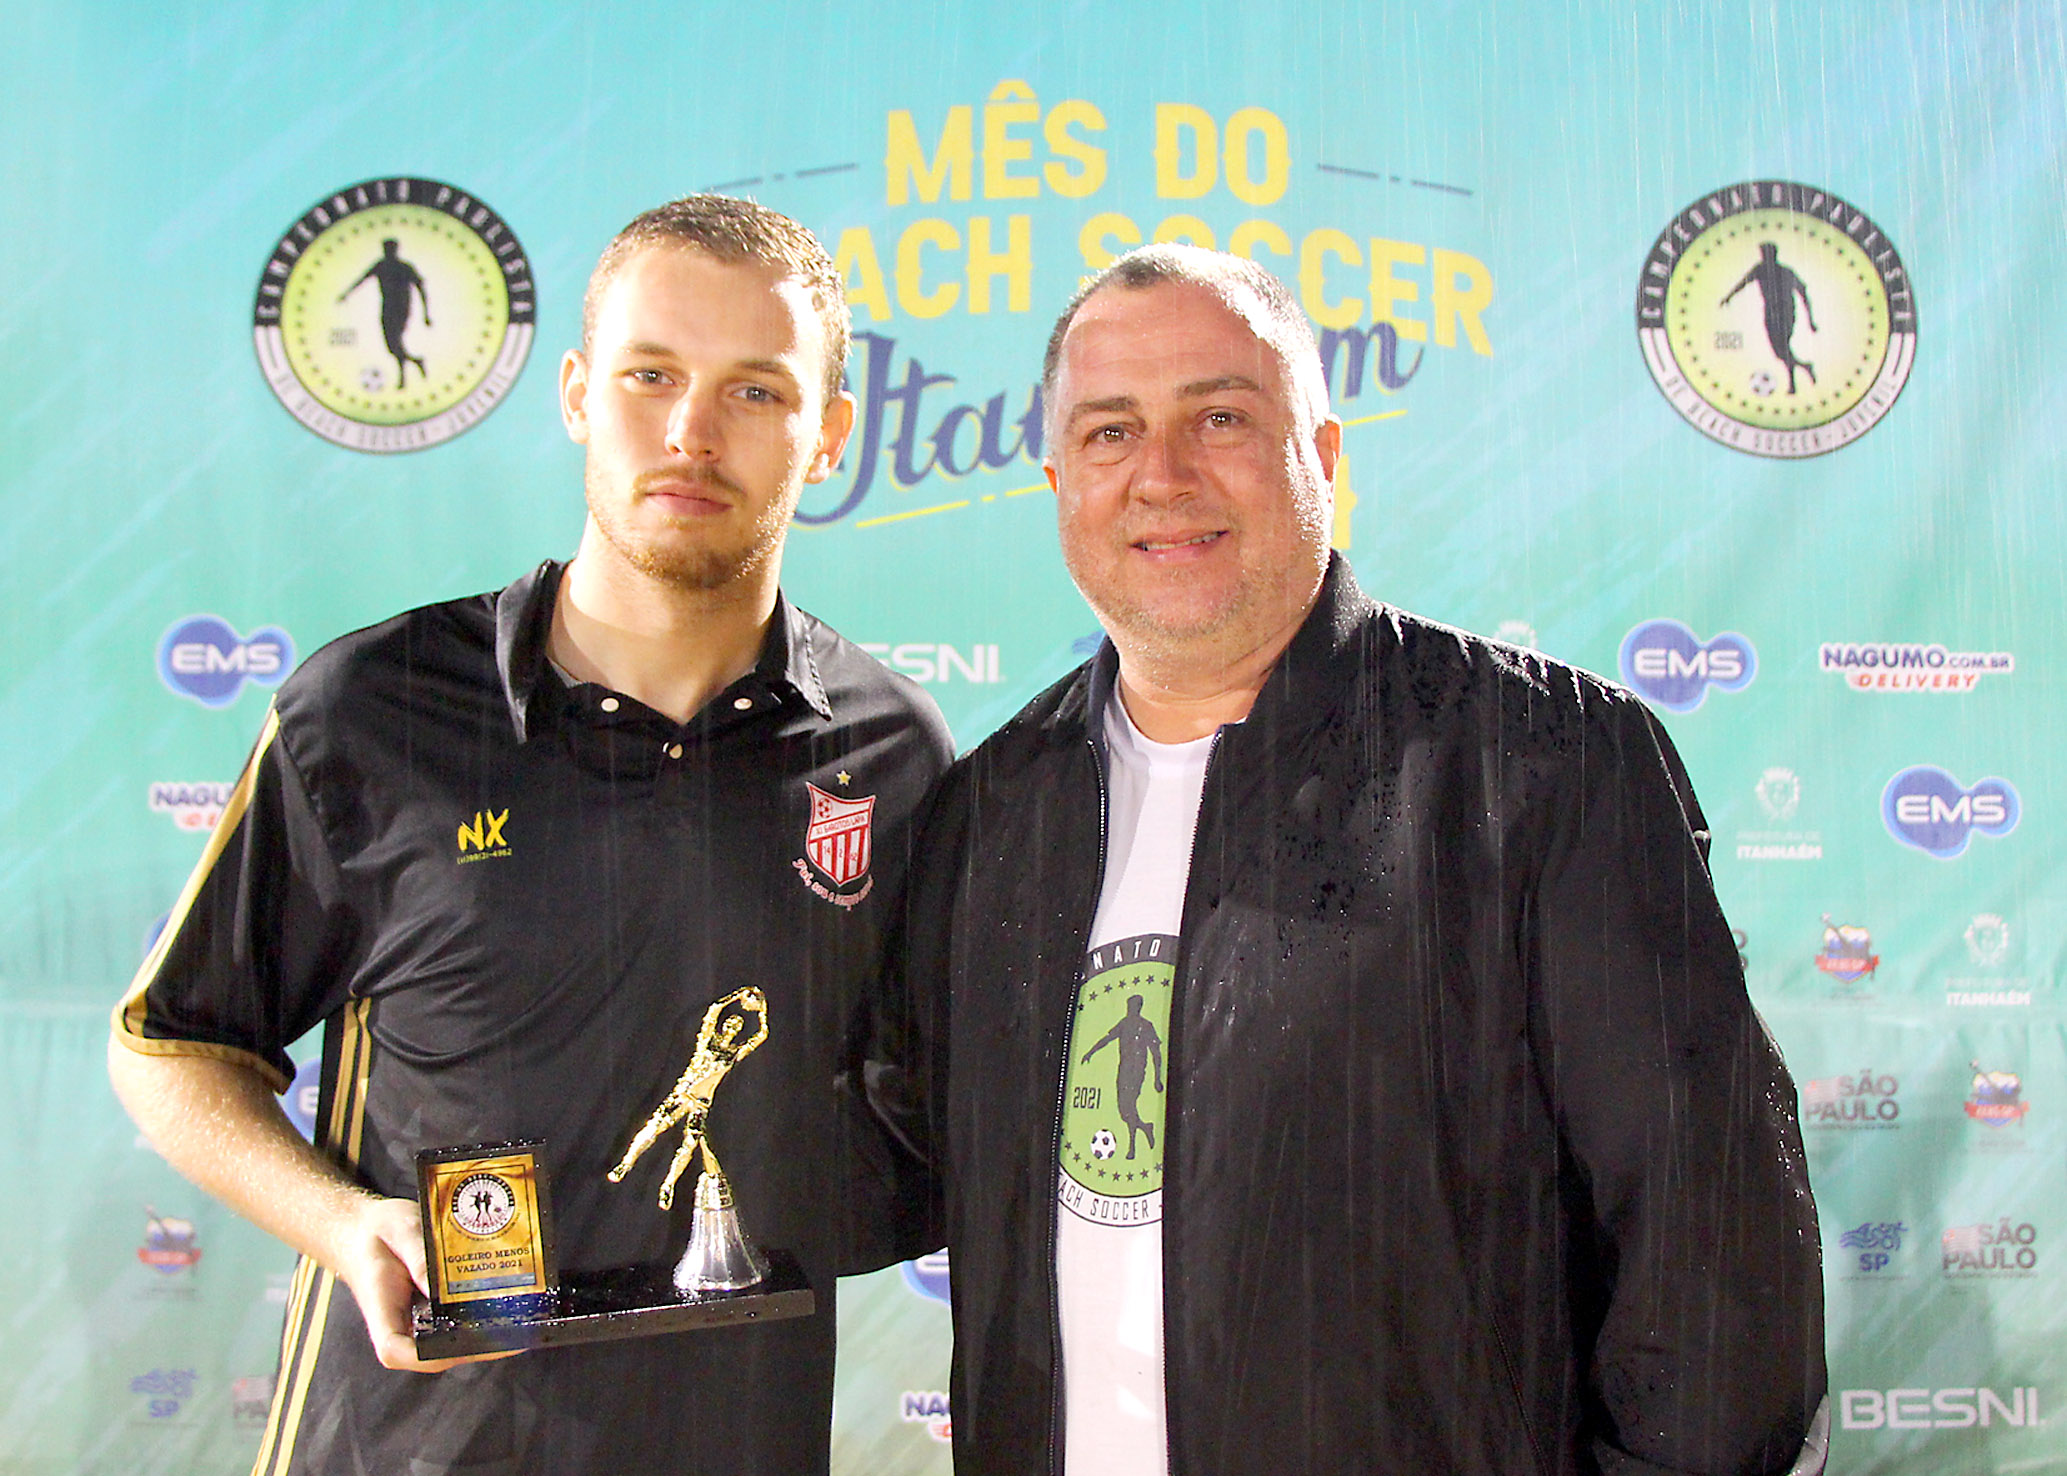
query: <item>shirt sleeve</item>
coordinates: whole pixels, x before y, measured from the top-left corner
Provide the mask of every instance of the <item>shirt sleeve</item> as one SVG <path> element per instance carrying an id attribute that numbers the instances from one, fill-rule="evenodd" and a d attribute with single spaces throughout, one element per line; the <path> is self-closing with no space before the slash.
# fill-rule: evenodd
<path id="1" fill-rule="evenodd" d="M 339 875 L 314 806 L 282 740 L 277 706 L 268 712 L 262 731 L 194 871 L 113 1017 L 114 1038 L 139 1053 L 206 1055 L 251 1066 L 283 1093 L 291 1083 L 294 1067 L 286 1048 L 343 1003 L 347 938 Z"/>
<path id="2" fill-rule="evenodd" d="M 1570 1267 L 1582 1340 L 1590 1336 L 1587 1431 L 1601 1472 L 1785 1472 L 1800 1456 L 1825 1390 L 1820 1246 L 1789 1074 L 1747 996 L 1736 946 L 1715 897 L 1705 860 L 1706 827 L 1679 759 L 1655 717 L 1633 697 L 1615 693 L 1590 715 L 1576 760 L 1579 791 L 1556 817 L 1532 930 L 1537 986 L 1532 1022 L 1539 1064 L 1556 1112 L 1573 1183 Z"/>

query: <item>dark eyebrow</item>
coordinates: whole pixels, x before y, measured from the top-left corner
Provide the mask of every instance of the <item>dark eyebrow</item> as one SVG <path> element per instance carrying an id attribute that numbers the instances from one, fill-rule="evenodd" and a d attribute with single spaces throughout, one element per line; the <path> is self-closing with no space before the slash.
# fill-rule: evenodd
<path id="1" fill-rule="evenodd" d="M 1130 395 L 1120 395 L 1101 399 L 1081 401 L 1071 407 L 1067 423 L 1073 423 L 1082 416 L 1131 411 L 1138 409 L 1138 399 Z"/>
<path id="2" fill-rule="evenodd" d="M 799 382 L 791 369 L 778 360 L 755 359 L 742 361 L 735 365 L 735 369 L 772 376 L 791 384 Z M 625 356 L 639 358 L 656 358 L 672 361 L 676 358 L 675 352 L 665 345 L 649 341 L 637 340 L 625 343 L 620 351 Z"/>
<path id="3" fill-rule="evenodd" d="M 1197 381 L 1180 386 L 1177 392 L 1180 397 L 1189 398 L 1209 395 L 1227 390 L 1244 390 L 1261 393 L 1261 386 L 1255 381 L 1243 375 L 1226 375 L 1210 379 Z"/>

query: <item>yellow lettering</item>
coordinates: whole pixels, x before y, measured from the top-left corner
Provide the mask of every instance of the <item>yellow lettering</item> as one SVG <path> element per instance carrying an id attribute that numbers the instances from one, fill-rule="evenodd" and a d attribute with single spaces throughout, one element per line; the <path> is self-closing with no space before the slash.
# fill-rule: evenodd
<path id="1" fill-rule="evenodd" d="M 1216 249 L 1215 234 L 1207 223 L 1195 215 L 1177 214 L 1166 218 L 1156 227 L 1151 240 L 1156 243 L 1185 242 L 1209 249 Z"/>
<path id="2" fill-rule="evenodd" d="M 1437 345 L 1447 347 L 1455 346 L 1457 326 L 1461 323 L 1474 352 L 1485 357 L 1493 354 L 1479 316 L 1493 299 L 1493 280 L 1483 263 L 1466 253 L 1437 249 L 1433 252 L 1431 305 Z"/>
<path id="3" fill-rule="evenodd" d="M 1350 551 L 1352 534 L 1351 516 L 1359 500 L 1350 481 L 1350 456 L 1345 452 L 1337 460 L 1333 482 L 1333 521 L 1331 547 L 1345 552 Z"/>
<path id="4" fill-rule="evenodd" d="M 1392 270 L 1395 264 L 1421 266 L 1427 258 L 1422 245 L 1372 237 L 1368 243 L 1370 258 L 1370 287 L 1373 321 L 1391 323 L 1401 340 L 1425 344 L 1428 336 L 1427 324 L 1418 318 L 1402 316 L 1395 304 L 1416 302 L 1420 296 L 1418 283 L 1397 281 Z"/>
<path id="5" fill-rule="evenodd" d="M 1230 237 L 1228 250 L 1231 254 L 1254 260 L 1258 246 L 1280 256 L 1289 257 L 1292 253 L 1292 245 L 1286 232 L 1274 222 L 1261 219 L 1251 219 L 1236 227 Z"/>
<path id="6" fill-rule="evenodd" d="M 1256 106 L 1239 109 L 1227 122 L 1225 146 L 1227 184 L 1230 191 L 1245 204 L 1258 207 L 1270 204 L 1282 197 L 1289 183 L 1290 164 L 1288 136 L 1284 123 L 1274 114 Z M 1249 141 L 1253 134 L 1262 137 L 1263 171 L 1260 179 L 1251 173 Z"/>
<path id="7" fill-rule="evenodd" d="M 486 832 L 481 844 L 482 848 L 506 845 L 501 829 L 508 819 L 509 811 L 507 806 L 502 812 L 485 815 Z"/>
<path id="8" fill-rule="evenodd" d="M 972 109 L 964 104 L 949 109 L 933 159 L 926 160 L 911 112 L 897 109 L 888 114 L 885 162 L 887 204 L 906 205 L 914 192 L 923 203 L 937 203 L 945 186 L 951 199 L 963 202 L 971 197 L 974 158 Z"/>
<path id="9" fill-rule="evenodd" d="M 1080 230 L 1078 241 L 1080 253 L 1085 264 L 1094 272 L 1105 269 L 1123 250 L 1141 244 L 1140 231 L 1130 217 L 1117 212 L 1103 212 L 1091 217 Z"/>
<path id="10" fill-rule="evenodd" d="M 1008 280 L 1007 311 L 1020 314 L 1029 310 L 1032 268 L 1031 216 L 1020 214 L 1008 217 L 1007 247 L 1003 253 L 991 252 L 991 219 L 980 215 L 971 219 L 968 232 L 968 310 L 972 315 L 990 312 L 992 278 L 1003 275 Z"/>
<path id="11" fill-rule="evenodd" d="M 948 252 L 961 248 L 961 237 L 947 221 L 936 218 L 926 218 L 913 222 L 902 234 L 898 243 L 894 273 L 898 306 L 905 312 L 916 318 L 932 318 L 942 316 L 952 308 L 960 295 L 960 284 L 945 283 L 930 293 L 924 291 L 921 251 L 929 245 Z"/>
<path id="12" fill-rule="evenodd" d="M 889 297 L 870 229 L 865 226 L 850 226 L 842 232 L 834 253 L 835 268 L 845 286 L 847 303 L 865 307 L 871 320 L 879 322 L 889 318 L 891 311 Z"/>
<path id="13" fill-rule="evenodd" d="M 1353 266 L 1361 265 L 1362 257 L 1353 239 L 1339 229 L 1323 228 L 1307 234 L 1301 245 L 1298 281 L 1302 305 L 1310 318 L 1321 327 L 1338 329 L 1351 326 L 1358 322 L 1364 311 L 1364 300 L 1348 297 L 1332 304 L 1327 300 L 1324 257 L 1332 255 Z"/>
<path id="14" fill-rule="evenodd" d="M 1088 131 L 1103 132 L 1107 126 L 1103 113 L 1089 101 L 1071 100 L 1060 104 L 1048 113 L 1044 126 L 1045 139 L 1051 153 L 1077 162 L 1079 167 L 1073 172 L 1060 162 L 1051 161 L 1044 166 L 1044 177 L 1050 190 L 1069 198 L 1084 198 L 1095 192 L 1105 181 L 1107 170 L 1107 151 L 1081 140 L 1068 131 L 1072 125 L 1079 125 Z"/>
<path id="15" fill-rule="evenodd" d="M 1041 189 L 1037 178 L 1009 173 L 1009 166 L 1015 162 L 1032 160 L 1033 150 L 1031 139 L 1011 137 L 1007 129 L 1038 123 L 1040 114 L 1034 91 L 1022 81 L 1004 80 L 995 87 L 983 109 L 983 162 L 984 198 L 1035 198 Z"/>
<path id="16" fill-rule="evenodd" d="M 463 823 L 457 829 L 457 849 L 464 851 L 470 847 L 476 850 L 484 849 L 486 844 L 484 835 L 482 815 L 477 811 L 471 824 Z"/>
<path id="17" fill-rule="evenodd" d="M 1217 178 L 1217 128 L 1213 117 L 1196 105 L 1159 103 L 1156 107 L 1154 153 L 1157 197 L 1186 199 L 1203 197 L 1210 192 Z M 1189 133 L 1194 167 L 1188 174 L 1183 171 L 1184 151 L 1183 135 Z"/>

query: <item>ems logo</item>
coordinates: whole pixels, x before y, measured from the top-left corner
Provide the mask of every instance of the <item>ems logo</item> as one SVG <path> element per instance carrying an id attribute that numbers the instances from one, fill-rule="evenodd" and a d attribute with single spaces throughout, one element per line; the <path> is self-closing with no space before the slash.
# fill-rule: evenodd
<path id="1" fill-rule="evenodd" d="M 1899 772 L 1888 783 L 1882 795 L 1882 815 L 1885 827 L 1896 840 L 1945 861 L 1964 853 L 1973 833 L 1997 838 L 2017 828 L 2022 806 L 2015 788 L 2002 778 L 1984 778 L 1971 787 L 1963 787 L 1949 772 L 1931 765 L 1917 765 Z"/>
<path id="2" fill-rule="evenodd" d="M 155 656 L 159 677 L 168 689 L 214 710 L 233 704 L 247 681 L 263 687 L 278 687 L 294 665 L 293 639 L 281 627 L 265 626 L 243 637 L 226 621 L 212 614 L 199 614 L 180 619 L 161 636 Z"/>
<path id="3" fill-rule="evenodd" d="M 1971 1064 L 1974 1073 L 1970 1092 L 1964 1104 L 1964 1111 L 1972 1120 L 1997 1128 L 2021 1121 L 2028 1113 L 2030 1104 L 2021 1098 L 2021 1078 L 2017 1073 L 2004 1071 L 1983 1071 L 1977 1061 Z"/>
<path id="4" fill-rule="evenodd" d="M 254 340 L 263 375 L 282 405 L 305 427 L 336 445 L 361 452 L 388 453 L 422 449 L 452 439 L 487 415 L 515 382 L 529 353 L 534 331 L 535 298 L 527 257 L 511 229 L 495 212 L 454 185 L 397 176 L 356 183 L 315 204 L 279 239 L 260 277 L 253 314 Z"/>
<path id="5" fill-rule="evenodd" d="M 848 799 L 827 792 L 806 781 L 811 806 L 805 836 L 805 855 L 792 862 L 801 879 L 820 897 L 846 908 L 858 904 L 872 888 L 873 878 L 868 875 L 872 854 L 872 817 L 876 796 Z M 845 890 L 867 877 L 858 890 Z"/>
<path id="6" fill-rule="evenodd" d="M 1637 296 L 1637 330 L 1646 362 L 1659 388 L 1683 417 L 1712 439 L 1742 452 L 1776 458 L 1802 458 L 1833 451 L 1864 434 L 1891 408 L 1909 376 L 1917 343 L 1916 313 L 1908 277 L 1894 246 L 1868 216 L 1828 191 L 1783 181 L 1756 181 L 1723 188 L 1683 209 L 1658 237 L 1644 263 Z"/>

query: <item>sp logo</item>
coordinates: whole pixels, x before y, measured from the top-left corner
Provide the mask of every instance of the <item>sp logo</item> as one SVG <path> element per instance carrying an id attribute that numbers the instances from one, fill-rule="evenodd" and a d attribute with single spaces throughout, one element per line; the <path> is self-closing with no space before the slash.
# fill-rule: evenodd
<path id="1" fill-rule="evenodd" d="M 2022 811 L 2017 791 L 2005 780 L 1987 777 L 1970 788 L 1963 788 L 1952 775 L 1935 766 L 1923 765 L 1906 768 L 1891 779 L 1882 794 L 1882 818 L 1887 829 L 1898 841 L 1944 860 L 1962 855 L 1975 831 L 1988 836 L 2004 836 L 2016 827 Z"/>

